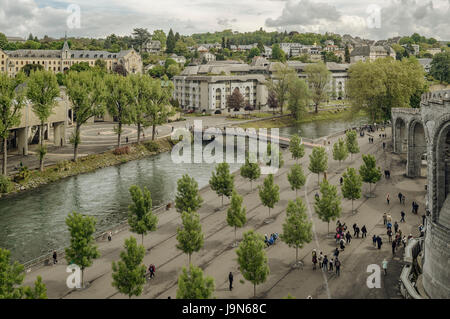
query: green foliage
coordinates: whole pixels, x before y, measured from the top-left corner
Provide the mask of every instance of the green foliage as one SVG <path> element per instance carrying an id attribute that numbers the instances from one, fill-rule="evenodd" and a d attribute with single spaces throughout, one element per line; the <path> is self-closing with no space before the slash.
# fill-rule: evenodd
<path id="1" fill-rule="evenodd" d="M 309 169 L 312 173 L 318 174 L 318 182 L 320 177 L 320 173 L 322 173 L 326 171 L 328 167 L 328 156 L 324 147 L 314 147 L 309 157 L 310 160 Z"/>
<path id="2" fill-rule="evenodd" d="M 286 57 L 284 52 L 277 43 L 272 46 L 272 59 L 280 62 L 284 62 L 286 61 Z"/>
<path id="3" fill-rule="evenodd" d="M 359 172 L 362 178 L 363 182 L 368 183 L 369 183 L 369 187 L 380 180 L 382 175 L 381 172 L 380 168 L 376 168 L 376 160 L 374 156 L 369 154 L 370 155 L 363 155 L 362 157 L 364 164 L 360 166 Z"/>
<path id="4" fill-rule="evenodd" d="M 66 224 L 68 227 L 70 235 L 70 246 L 65 249 L 65 257 L 68 264 L 73 263 L 79 266 L 82 271 L 82 284 L 83 282 L 83 277 L 84 269 L 92 265 L 94 259 L 98 258 L 100 255 L 96 245 L 95 244 L 95 239 L 93 235 L 96 231 L 95 227 L 96 221 L 94 217 L 88 216 L 84 216 L 81 214 L 74 212 L 66 217 Z"/>
<path id="5" fill-rule="evenodd" d="M 347 146 L 344 141 L 343 139 L 339 138 L 338 142 L 336 142 L 333 146 L 333 159 L 337 161 L 339 161 L 339 166 L 342 160 L 343 162 L 348 156 L 349 151 L 348 150 Z"/>
<path id="6" fill-rule="evenodd" d="M 222 196 L 222 207 L 223 205 L 223 196 L 230 197 L 234 187 L 234 176 L 230 173 L 229 164 L 225 162 L 217 165 L 216 167 L 216 171 L 212 173 L 211 178 L 209 182 L 211 189 L 215 191 L 218 196 Z"/>
<path id="7" fill-rule="evenodd" d="M 266 83 L 269 92 L 273 92 L 275 97 L 277 101 L 277 106 L 280 107 L 280 113 L 283 114 L 283 107 L 287 100 L 288 100 L 290 89 L 298 77 L 294 69 L 291 68 L 285 64 L 277 63 L 274 67 L 273 78 L 269 79 Z"/>
<path id="8" fill-rule="evenodd" d="M 236 228 L 240 228 L 243 227 L 246 222 L 246 208 L 242 207 L 243 197 L 238 194 L 234 189 L 233 192 L 231 199 L 231 205 L 229 209 L 227 211 L 227 222 L 230 227 L 234 227 L 235 229 L 235 241 L 236 239 Z"/>
<path id="9" fill-rule="evenodd" d="M 349 167 L 345 173 L 344 171 L 343 178 L 343 184 L 341 189 L 343 197 L 346 199 L 352 200 L 352 212 L 353 210 L 353 200 L 361 198 L 361 194 L 362 180 L 361 176 L 358 174 L 354 168 Z"/>
<path id="10" fill-rule="evenodd" d="M 42 281 L 42 277 L 41 276 L 37 276 L 37 278 L 35 282 L 35 286 L 33 288 L 26 286 L 23 291 L 24 296 L 22 297 L 25 299 L 47 299 L 47 290 L 45 285 Z"/>
<path id="11" fill-rule="evenodd" d="M 242 109 L 240 108 L 244 107 L 244 98 L 242 94 L 240 92 L 238 88 L 234 89 L 232 94 L 228 96 L 227 97 L 227 106 L 228 108 L 237 109 Z"/>
<path id="12" fill-rule="evenodd" d="M 357 134 L 355 130 L 351 130 L 346 133 L 346 139 L 345 141 L 347 148 L 348 151 L 351 155 L 359 153 L 360 151 L 358 144 L 357 138 Z"/>
<path id="13" fill-rule="evenodd" d="M 44 69 L 43 65 L 39 64 L 27 64 L 21 69 L 22 73 L 23 71 L 27 77 L 29 77 L 32 71 L 43 70 L 45 70 Z"/>
<path id="14" fill-rule="evenodd" d="M 296 191 L 296 196 L 298 190 L 305 185 L 306 179 L 306 178 L 303 172 L 302 166 L 298 164 L 294 164 L 291 168 L 291 169 L 287 176 L 289 182 L 291 186 L 291 189 Z"/>
<path id="15" fill-rule="evenodd" d="M 91 67 L 90 67 L 88 62 L 79 62 L 74 64 L 69 68 L 69 72 L 72 71 L 78 72 L 87 71 L 91 70 Z"/>
<path id="16" fill-rule="evenodd" d="M 146 267 L 142 264 L 145 254 L 145 250 L 143 246 L 139 245 L 134 237 L 125 240 L 125 251 L 120 252 L 120 261 L 116 262 L 112 261 L 112 276 L 113 280 L 112 285 L 114 287 L 121 293 L 128 295 L 129 298 L 141 295 L 145 282 Z"/>
<path id="17" fill-rule="evenodd" d="M 270 174 L 264 179 L 263 186 L 258 187 L 259 191 L 259 195 L 263 206 L 265 206 L 269 208 L 269 217 L 270 215 L 270 209 L 273 208 L 276 203 L 280 200 L 279 189 L 280 189 L 278 185 L 274 184 L 274 178 L 272 174 Z"/>
<path id="18" fill-rule="evenodd" d="M 19 168 L 19 172 L 18 173 L 15 177 L 15 181 L 18 182 L 22 181 L 26 183 L 29 179 L 31 176 L 31 172 L 28 168 L 27 166 L 23 166 Z"/>
<path id="19" fill-rule="evenodd" d="M 191 256 L 193 252 L 197 252 L 203 247 L 204 241 L 204 237 L 201 226 L 200 222 L 200 218 L 198 213 L 189 210 L 183 212 L 181 216 L 182 218 L 182 223 L 183 227 L 177 229 L 177 239 L 178 243 L 176 246 L 177 248 L 185 253 L 189 255 L 189 264 L 191 261 Z"/>
<path id="20" fill-rule="evenodd" d="M 251 230 L 244 234 L 243 240 L 236 251 L 238 258 L 238 263 L 240 267 L 240 270 L 244 278 L 249 281 L 254 285 L 254 296 L 256 296 L 256 285 L 265 282 L 270 271 L 268 266 L 266 254 L 263 247 L 265 246 L 263 237 Z"/>
<path id="21" fill-rule="evenodd" d="M 315 63 L 308 65 L 305 69 L 305 73 L 307 77 L 307 81 L 310 88 L 311 94 L 311 98 L 315 106 L 315 112 L 318 113 L 318 107 L 322 101 L 326 100 L 328 96 L 327 86 L 330 81 L 331 76 L 331 72 L 327 68 L 327 67 L 324 63 L 320 62 L 321 63 Z"/>
<path id="22" fill-rule="evenodd" d="M 44 71 L 38 70 L 30 73 L 29 79 L 27 82 L 27 97 L 31 102 L 33 111 L 42 123 L 46 121 L 52 113 L 53 108 L 56 104 L 56 99 L 60 94 L 58 83 L 55 74 L 49 71 Z"/>
<path id="23" fill-rule="evenodd" d="M 199 194 L 198 185 L 194 178 L 189 177 L 189 175 L 185 174 L 177 182 L 177 193 L 175 199 L 175 204 L 176 210 L 180 213 L 191 210 L 192 211 L 197 211 L 201 206 L 203 200 Z"/>
<path id="24" fill-rule="evenodd" d="M 260 56 L 261 52 L 259 48 L 258 47 L 254 47 L 256 48 L 253 48 L 249 51 L 248 58 L 251 59 L 256 56 Z"/>
<path id="25" fill-rule="evenodd" d="M 341 204 L 341 200 L 337 193 L 337 187 L 331 184 L 325 179 L 320 185 L 320 190 L 321 196 L 316 198 L 315 199 L 315 206 L 314 204 L 315 211 L 321 220 L 328 223 L 329 228 L 329 222 L 333 220 L 333 221 L 340 217 L 342 209 Z"/>
<path id="26" fill-rule="evenodd" d="M 283 225 L 283 232 L 280 237 L 283 241 L 291 247 L 296 247 L 296 262 L 298 262 L 298 249 L 303 247 L 304 243 L 310 243 L 312 239 L 312 223 L 308 219 L 306 212 L 306 208 L 301 199 L 298 198 L 294 201 L 289 201 L 288 206 L 286 212 L 287 213 L 285 221 Z"/>
<path id="27" fill-rule="evenodd" d="M 254 161 L 250 161 L 249 157 L 247 157 L 246 160 L 245 164 L 240 168 L 240 172 L 241 176 L 250 180 L 251 184 L 251 191 L 253 190 L 252 186 L 252 182 L 260 177 L 261 173 L 261 170 L 258 164 Z"/>
<path id="28" fill-rule="evenodd" d="M 154 141 L 149 141 L 145 143 L 144 142 L 144 146 L 151 152 L 158 152 L 159 150 L 159 144 Z"/>
<path id="29" fill-rule="evenodd" d="M 446 50 L 446 52 L 439 53 L 435 55 L 434 55 L 433 59 L 431 63 L 431 67 L 430 74 L 437 80 L 441 82 L 439 83 L 450 83 L 450 52 Z"/>
<path id="30" fill-rule="evenodd" d="M 166 73 L 169 78 L 170 79 L 171 79 L 175 76 L 179 74 L 180 74 L 181 71 L 179 65 L 177 64 L 171 64 L 173 65 L 169 65 L 166 70 Z"/>
<path id="31" fill-rule="evenodd" d="M 208 276 L 204 278 L 202 270 L 198 267 L 191 265 L 189 267 L 189 272 L 184 266 L 178 280 L 178 287 L 176 295 L 176 299 L 212 299 L 215 287 L 213 278 Z"/>
<path id="32" fill-rule="evenodd" d="M 13 189 L 13 185 L 9 178 L 3 175 L 0 175 L 0 193 L 8 193 L 12 191 Z"/>
<path id="33" fill-rule="evenodd" d="M 304 80 L 299 78 L 295 78 L 290 82 L 289 87 L 288 104 L 288 108 L 296 120 L 299 120 L 302 115 L 306 112 L 306 108 L 309 104 L 310 97 L 310 93 L 307 85 Z"/>
<path id="34" fill-rule="evenodd" d="M 296 160 L 298 163 L 298 159 L 299 159 L 303 157 L 305 153 L 304 146 L 300 137 L 296 134 L 294 134 L 291 138 L 289 144 L 289 151 L 291 152 L 292 156 L 292 158 Z"/>
<path id="35" fill-rule="evenodd" d="M 128 223 L 130 226 L 130 230 L 142 236 L 142 246 L 143 244 L 143 238 L 148 232 L 155 231 L 157 226 L 158 221 L 158 217 L 152 212 L 152 201 L 150 191 L 144 186 L 143 192 L 138 186 L 134 185 L 129 188 L 133 203 L 129 206 Z"/>
<path id="36" fill-rule="evenodd" d="M 15 260 L 13 264 L 10 260 L 10 251 L 0 248 L 0 299 L 17 299 L 21 298 L 22 294 L 22 290 L 19 286 L 23 281 L 25 276 L 23 272 L 25 268 Z"/>

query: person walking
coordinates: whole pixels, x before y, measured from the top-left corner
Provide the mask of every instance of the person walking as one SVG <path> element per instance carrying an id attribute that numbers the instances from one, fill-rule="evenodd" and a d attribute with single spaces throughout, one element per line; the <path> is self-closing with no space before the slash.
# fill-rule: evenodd
<path id="1" fill-rule="evenodd" d="M 405 195 L 402 195 L 402 197 L 401 201 L 403 205 L 405 205 L 406 197 Z"/>
<path id="2" fill-rule="evenodd" d="M 355 222 L 353 225 L 354 235 L 353 236 L 357 235 L 356 234 L 356 229 L 357 225 Z"/>
<path id="3" fill-rule="evenodd" d="M 406 245 L 407 241 L 406 236 L 403 236 L 402 241 L 403 247 L 406 248 Z"/>
<path id="4" fill-rule="evenodd" d="M 57 254 L 55 250 L 53 253 L 53 264 L 56 264 L 58 262 L 57 258 Z"/>
<path id="5" fill-rule="evenodd" d="M 340 186 L 342 186 L 343 182 L 343 178 L 341 176 L 340 181 Z"/>
<path id="6" fill-rule="evenodd" d="M 400 222 L 405 222 L 405 215 L 404 211 L 401 211 L 401 218 Z"/>
<path id="7" fill-rule="evenodd" d="M 322 268 L 323 257 L 324 259 L 322 252 L 320 252 L 318 257 L 319 267 L 320 268 Z"/>
<path id="8" fill-rule="evenodd" d="M 383 215 L 383 222 L 385 226 L 387 223 L 387 216 L 386 211 Z"/>
<path id="9" fill-rule="evenodd" d="M 150 278 L 153 278 L 155 275 L 155 266 L 152 264 L 149 266 Z"/>
<path id="10" fill-rule="evenodd" d="M 389 192 L 386 197 L 387 204 L 389 205 L 390 201 L 390 197 Z"/>
<path id="11" fill-rule="evenodd" d="M 393 242 L 392 240 L 392 254 L 395 255 L 395 253 L 397 242 L 395 239 Z"/>
<path id="12" fill-rule="evenodd" d="M 355 230 L 356 236 L 356 238 L 359 238 L 360 228 L 357 226 Z"/>
<path id="13" fill-rule="evenodd" d="M 365 225 L 363 225 L 362 229 L 361 227 L 362 234 L 362 238 L 366 238 L 367 236 L 367 230 Z"/>
<path id="14" fill-rule="evenodd" d="M 329 272 L 333 272 L 334 258 L 331 258 L 329 262 Z"/>
<path id="15" fill-rule="evenodd" d="M 328 265 L 329 259 L 328 261 L 327 255 L 325 255 L 323 261 L 322 266 L 323 264 L 323 271 L 328 271 Z"/>
<path id="16" fill-rule="evenodd" d="M 398 231 L 399 226 L 397 222 L 398 221 L 395 221 L 394 226 L 395 233 L 399 232 Z"/>
<path id="17" fill-rule="evenodd" d="M 339 255 L 339 250 L 340 249 L 337 248 L 336 247 L 333 255 L 336 259 Z"/>
<path id="18" fill-rule="evenodd" d="M 388 261 L 386 259 L 385 257 L 382 263 L 382 267 L 384 272 L 384 275 L 387 275 L 387 269 Z"/>
<path id="19" fill-rule="evenodd" d="M 381 237 L 379 236 L 377 236 L 377 243 L 378 249 L 381 249 L 382 243 L 383 245 Z"/>
<path id="20" fill-rule="evenodd" d="M 387 234 L 389 238 L 389 242 L 392 242 L 392 234 L 393 236 L 392 231 L 390 228 L 387 230 Z"/>
<path id="21" fill-rule="evenodd" d="M 338 258 L 336 258 L 335 263 L 336 275 L 339 276 L 340 276 L 340 270 L 341 264 Z"/>
<path id="22" fill-rule="evenodd" d="M 313 249 L 312 256 L 313 270 L 317 269 L 316 268 L 317 260 L 316 251 L 314 250 Z"/>
<path id="23" fill-rule="evenodd" d="M 112 238 L 112 234 L 111 230 L 108 234 L 108 241 L 111 242 Z"/>
<path id="24" fill-rule="evenodd" d="M 402 203 L 402 199 L 403 195 L 400 191 L 398 194 L 398 196 L 400 204 Z"/>
<path id="25" fill-rule="evenodd" d="M 372 238 L 374 247 L 378 246 L 377 245 L 377 236 L 375 235 L 374 234 Z"/>
<path id="26" fill-rule="evenodd" d="M 232 272 L 230 272 L 228 277 L 229 281 L 229 289 L 231 292 L 233 288 L 232 283 L 233 285 L 233 276 Z"/>
<path id="27" fill-rule="evenodd" d="M 391 224 L 392 220 L 392 216 L 389 214 L 387 214 L 387 223 L 390 224 Z"/>
<path id="28" fill-rule="evenodd" d="M 343 252 L 345 249 L 345 243 L 343 239 L 341 239 L 340 243 L 340 247 Z"/>
<path id="29" fill-rule="evenodd" d="M 347 231 L 345 238 L 346 236 L 346 243 L 349 244 L 350 244 L 352 236 L 351 235 L 349 231 Z"/>

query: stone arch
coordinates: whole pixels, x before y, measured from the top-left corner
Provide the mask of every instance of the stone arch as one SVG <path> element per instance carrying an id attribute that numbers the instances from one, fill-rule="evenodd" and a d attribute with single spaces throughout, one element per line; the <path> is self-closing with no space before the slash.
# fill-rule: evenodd
<path id="1" fill-rule="evenodd" d="M 394 150 L 395 153 L 404 153 L 406 152 L 407 144 L 407 137 L 406 120 L 405 120 L 400 116 L 395 119 L 394 127 L 395 131 Z"/>
<path id="2" fill-rule="evenodd" d="M 435 132 L 433 147 L 435 156 L 433 166 L 435 182 L 433 193 L 433 212 L 435 212 L 435 216 L 433 216 L 433 221 L 450 229 L 450 197 L 448 196 L 450 193 L 450 116 L 448 116 L 443 119 Z"/>
<path id="3" fill-rule="evenodd" d="M 407 161 L 407 176 L 412 177 L 420 177 L 421 175 L 422 158 L 425 153 L 426 155 L 427 145 L 424 126 L 421 121 L 417 120 L 412 120 L 409 125 L 408 134 L 408 143 L 407 154 L 408 152 Z"/>

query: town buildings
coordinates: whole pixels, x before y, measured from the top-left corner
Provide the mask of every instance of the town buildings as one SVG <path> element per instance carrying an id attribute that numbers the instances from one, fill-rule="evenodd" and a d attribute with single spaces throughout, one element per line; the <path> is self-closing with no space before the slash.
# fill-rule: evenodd
<path id="1" fill-rule="evenodd" d="M 379 58 L 384 58 L 389 56 L 395 59 L 396 55 L 395 51 L 389 46 L 379 46 L 366 45 L 360 46 L 354 48 L 350 55 L 350 62 L 355 63 L 359 61 L 374 61 Z"/>
<path id="2" fill-rule="evenodd" d="M 146 41 L 143 45 L 141 49 L 142 52 L 145 52 L 151 54 L 160 54 L 162 49 L 161 44 L 162 43 L 158 40 L 152 40 L 150 37 L 150 39 Z"/>

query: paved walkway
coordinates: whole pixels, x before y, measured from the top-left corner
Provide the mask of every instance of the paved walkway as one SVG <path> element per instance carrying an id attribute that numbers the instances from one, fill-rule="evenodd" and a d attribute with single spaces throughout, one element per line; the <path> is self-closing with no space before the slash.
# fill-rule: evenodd
<path id="1" fill-rule="evenodd" d="M 398 298 L 397 282 L 400 274 L 402 249 L 393 257 L 382 221 L 382 213 L 389 210 L 394 220 L 399 221 L 402 208 L 406 213 L 406 223 L 399 225 L 404 234 L 418 235 L 417 225 L 421 222 L 420 216 L 423 212 L 425 179 L 410 180 L 403 177 L 405 169 L 397 157 L 383 152 L 380 139 L 376 138 L 375 144 L 367 144 L 367 138 L 359 138 L 361 153 L 354 157 L 353 161 L 347 160 L 343 166 L 360 167 L 362 154 L 375 154 L 383 171 L 386 166 L 391 168 L 391 179 L 380 181 L 375 190 L 376 198 L 364 198 L 354 202 L 359 212 L 351 214 L 351 201 L 343 200 L 343 212 L 340 220 L 351 227 L 356 222 L 361 227 L 365 224 L 368 230 L 367 239 L 353 239 L 351 244 L 339 255 L 342 262 L 341 277 L 311 269 L 311 252 L 314 248 L 329 255 L 335 247 L 335 240 L 327 235 L 327 224 L 317 219 L 312 205 L 318 188 L 316 175 L 308 174 L 306 186 L 298 193 L 307 205 L 313 221 L 315 236 L 312 241 L 298 252 L 305 265 L 304 269 L 292 269 L 291 265 L 295 259 L 295 249 L 280 241 L 276 245 L 266 249 L 270 271 L 267 281 L 257 287 L 257 296 L 263 298 L 283 298 L 289 293 L 297 298 L 306 298 L 309 294 L 314 298 Z M 225 199 L 225 207 L 220 209 L 220 201 L 217 195 L 208 187 L 201 191 L 204 202 L 199 212 L 205 237 L 204 249 L 192 255 L 192 263 L 202 268 L 205 274 L 214 277 L 216 289 L 214 295 L 218 298 L 248 298 L 253 296 L 253 287 L 249 282 L 240 283 L 243 278 L 238 269 L 237 256 L 232 244 L 234 240 L 234 230 L 226 224 L 226 211 L 229 206 L 229 200 Z M 72 290 L 66 287 L 66 261 L 61 259 L 58 265 L 42 267 L 31 272 L 26 276 L 25 284 L 31 284 L 38 275 L 42 276 L 50 298 L 126 298 L 111 286 L 111 262 L 118 260 L 126 238 L 134 235 L 140 243 L 140 236 L 136 236 L 126 230 L 114 235 L 112 242 L 99 242 L 100 257 L 85 273 L 85 278 L 89 283 L 89 288 L 82 290 Z M 177 279 L 182 267 L 187 265 L 188 257 L 176 249 L 176 230 L 181 224 L 181 218 L 174 208 L 159 214 L 158 230 L 145 237 L 144 244 L 147 250 L 144 262 L 147 266 L 152 263 L 156 265 L 156 277 L 146 284 L 141 298 L 159 298 L 176 297 Z M 235 188 L 245 198 L 243 203 L 247 209 L 247 225 L 238 231 L 238 239 L 246 230 L 255 229 L 259 234 L 281 233 L 288 201 L 295 198 L 295 192 L 291 191 L 286 174 L 294 162 L 285 152 L 285 166 L 275 175 L 275 182 L 281 187 L 280 201 L 271 212 L 274 222 L 265 225 L 264 221 L 268 216 L 268 209 L 262 206 L 256 188 L 250 193 L 250 184 L 239 176 L 235 176 Z M 368 264 L 380 264 L 385 256 L 389 262 L 389 272 L 386 277 L 382 276 L 382 289 L 369 289 L 366 285 Z M 338 168 L 338 163 L 332 160 L 331 147 L 327 147 L 329 158 L 328 180 L 337 185 L 344 168 Z M 373 234 L 380 234 L 384 243 L 381 250 L 373 248 L 371 238 Z M 301 163 L 306 174 L 311 151 L 308 147 Z M 411 215 L 411 200 L 416 200 L 420 206 L 419 215 Z M 401 206 L 395 199 L 399 191 L 406 195 L 406 207 Z M 227 278 L 230 271 L 234 273 L 234 290 L 229 292 Z M 392 196 L 391 206 L 386 205 L 385 196 L 388 191 Z M 262 185 L 263 176 L 253 184 Z M 363 193 L 369 188 L 364 185 Z M 335 229 L 333 223 L 329 229 Z"/>

